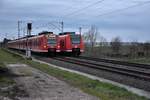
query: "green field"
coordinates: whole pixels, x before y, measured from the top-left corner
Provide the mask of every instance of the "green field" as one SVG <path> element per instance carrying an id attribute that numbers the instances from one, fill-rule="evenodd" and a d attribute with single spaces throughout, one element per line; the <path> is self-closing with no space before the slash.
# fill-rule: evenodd
<path id="1" fill-rule="evenodd" d="M 96 96 L 102 100 L 149 100 L 145 98 L 132 93 L 122 88 L 120 88 L 111 84 L 101 82 L 97 80 L 93 80 L 88 78 L 84 76 L 83 76 L 73 73 L 66 71 L 61 70 L 56 68 L 51 67 L 45 64 L 43 64 L 29 60 L 26 60 L 19 56 L 15 54 L 9 53 L 4 50 L 0 49 L 0 60 L 1 62 L 6 64 L 9 63 L 16 63 L 20 62 L 21 63 L 25 63 L 44 72 L 49 74 L 50 75 L 54 76 L 59 79 L 64 81 L 75 87 L 76 87 L 89 94 Z"/>

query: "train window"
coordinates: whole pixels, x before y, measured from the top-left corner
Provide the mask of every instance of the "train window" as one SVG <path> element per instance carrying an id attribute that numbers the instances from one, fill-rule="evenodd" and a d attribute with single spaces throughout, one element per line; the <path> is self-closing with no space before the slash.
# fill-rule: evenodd
<path id="1" fill-rule="evenodd" d="M 35 48 L 35 40 L 33 40 L 33 45 Z"/>
<path id="2" fill-rule="evenodd" d="M 39 47 L 41 44 L 41 40 L 39 38 Z"/>
<path id="3" fill-rule="evenodd" d="M 38 44 L 37 43 L 37 38 L 35 41 L 36 48 Z"/>
<path id="4" fill-rule="evenodd" d="M 69 35 L 71 36 L 71 40 L 73 44 L 80 44 L 81 39 L 80 35 Z"/>
<path id="5" fill-rule="evenodd" d="M 48 40 L 48 44 L 56 44 L 56 38 L 49 38 Z"/>
<path id="6" fill-rule="evenodd" d="M 39 46 L 39 40 L 37 38 L 37 46 Z"/>

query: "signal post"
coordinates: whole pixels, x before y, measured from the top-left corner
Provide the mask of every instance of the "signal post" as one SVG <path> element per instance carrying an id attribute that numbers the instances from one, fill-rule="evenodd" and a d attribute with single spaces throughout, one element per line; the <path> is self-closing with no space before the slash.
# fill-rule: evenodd
<path id="1" fill-rule="evenodd" d="M 28 37 L 32 36 L 31 35 L 32 25 L 32 23 L 27 23 L 27 34 L 26 47 L 26 56 L 27 58 L 31 58 L 31 49 L 29 45 Z"/>

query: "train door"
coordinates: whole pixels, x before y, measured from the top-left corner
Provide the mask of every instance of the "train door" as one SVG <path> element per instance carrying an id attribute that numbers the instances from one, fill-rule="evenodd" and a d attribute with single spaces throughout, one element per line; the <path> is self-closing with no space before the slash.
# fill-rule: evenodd
<path id="1" fill-rule="evenodd" d="M 60 40 L 60 49 L 63 50 L 64 46 L 64 40 Z"/>
<path id="2" fill-rule="evenodd" d="M 66 50 L 66 38 L 62 39 L 60 41 L 60 49 L 64 51 Z"/>

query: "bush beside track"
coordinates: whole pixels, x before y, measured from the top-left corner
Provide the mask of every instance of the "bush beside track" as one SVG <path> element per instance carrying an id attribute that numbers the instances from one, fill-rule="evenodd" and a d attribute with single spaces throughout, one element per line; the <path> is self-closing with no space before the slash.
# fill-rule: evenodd
<path id="1" fill-rule="evenodd" d="M 73 73 L 65 71 L 55 68 L 49 66 L 45 64 L 38 63 L 33 61 L 24 59 L 16 54 L 10 53 L 8 51 L 4 50 L 0 50 L 4 54 L 9 56 L 3 58 L 6 60 L 2 60 L 6 63 L 8 61 L 8 63 L 17 63 L 19 59 L 21 63 L 25 63 L 44 72 L 50 75 L 57 77 L 57 78 L 66 82 L 69 83 L 69 84 L 81 89 L 83 91 L 90 94 L 98 97 L 102 100 L 134 100 L 149 100 L 143 97 L 138 96 L 122 88 L 120 88 L 116 86 L 106 83 L 100 82 L 97 80 L 93 80 L 88 78 L 84 76 L 83 76 Z M 11 60 L 7 60 L 7 59 L 11 59 Z M 11 61 L 12 59 L 14 61 Z"/>

